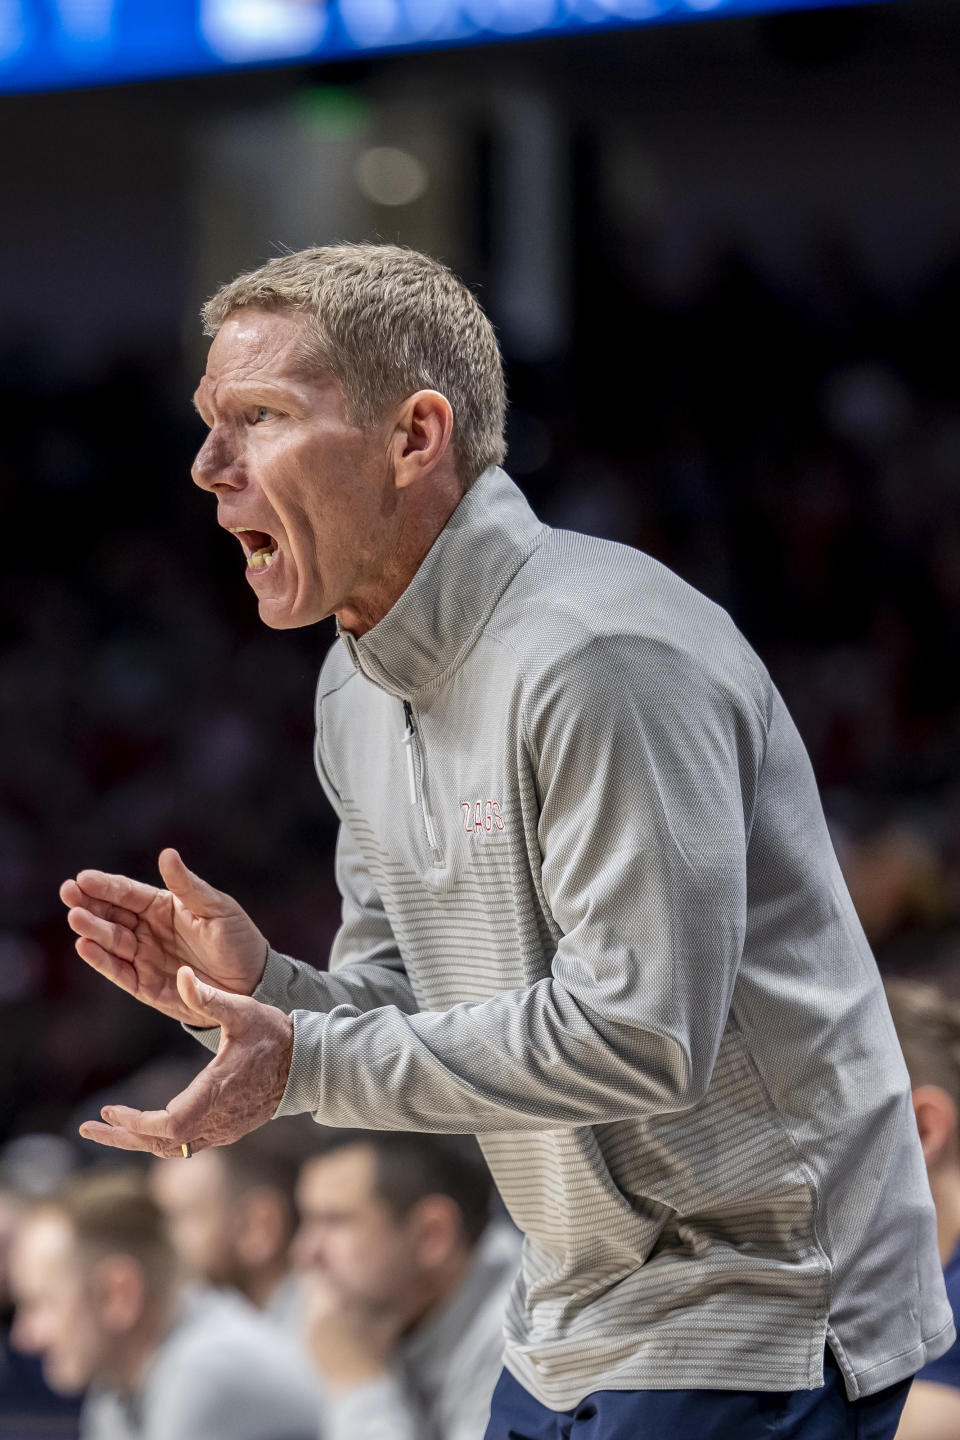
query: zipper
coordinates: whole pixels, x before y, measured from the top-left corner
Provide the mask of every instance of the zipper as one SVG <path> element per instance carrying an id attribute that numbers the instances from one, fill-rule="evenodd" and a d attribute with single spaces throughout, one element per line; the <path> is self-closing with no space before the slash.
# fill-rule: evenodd
<path id="1" fill-rule="evenodd" d="M 418 802 L 419 796 L 417 783 L 414 750 L 416 731 L 412 711 L 409 701 L 403 700 L 403 708 L 406 725 L 403 737 L 407 766 L 407 771 L 410 799 L 410 803 L 415 806 Z"/>
<path id="2" fill-rule="evenodd" d="M 434 862 L 439 864 L 441 857 L 434 822 L 427 808 L 423 791 L 422 778 L 425 770 L 423 752 L 419 741 L 412 708 L 408 700 L 402 701 L 405 724 L 403 743 L 405 753 L 410 803 L 414 806 L 420 805 L 428 844 Z M 418 785 L 417 764 L 418 757 L 420 762 L 421 783 Z"/>

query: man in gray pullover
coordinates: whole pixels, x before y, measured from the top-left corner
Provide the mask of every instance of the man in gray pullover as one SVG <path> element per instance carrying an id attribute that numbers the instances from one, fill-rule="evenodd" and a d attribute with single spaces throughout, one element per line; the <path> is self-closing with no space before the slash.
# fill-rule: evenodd
<path id="1" fill-rule="evenodd" d="M 504 386 L 494 333 L 468 290 L 430 258 L 389 247 L 336 246 L 284 256 L 222 288 L 204 311 L 213 342 L 194 402 L 210 430 L 192 472 L 243 546 L 262 620 L 278 629 L 337 615 L 339 637 L 322 668 L 316 702 L 316 771 L 341 823 L 336 866 L 344 911 L 327 974 L 276 953 L 239 905 L 189 871 L 174 850 L 159 857 L 164 888 L 87 869 L 61 889 L 81 958 L 134 995 L 193 1027 L 217 1057 L 163 1112 L 111 1106 L 82 1132 L 106 1144 L 169 1155 L 231 1140 L 275 1115 L 308 1111 L 326 1125 L 475 1133 L 526 1245 L 506 1324 L 505 1373 L 494 1399 L 490 1437 L 576 1435 L 600 1419 L 604 1434 L 789 1435 L 892 1435 L 910 1376 L 953 1338 L 907 1077 L 876 970 L 830 844 L 811 768 L 799 736 L 764 667 L 724 612 L 643 553 L 543 526 L 502 469 Z"/>

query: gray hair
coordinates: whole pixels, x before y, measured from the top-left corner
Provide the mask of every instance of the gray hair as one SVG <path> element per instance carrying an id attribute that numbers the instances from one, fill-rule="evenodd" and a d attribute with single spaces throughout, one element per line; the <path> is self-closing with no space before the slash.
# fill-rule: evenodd
<path id="1" fill-rule="evenodd" d="M 391 407 L 419 389 L 437 390 L 448 399 L 454 414 L 453 442 L 458 472 L 465 489 L 489 466 L 502 463 L 505 453 L 504 431 L 506 399 L 502 360 L 493 328 L 470 290 L 443 264 L 420 252 L 394 246 L 363 243 L 314 247 L 282 255 L 222 286 L 202 308 L 205 333 L 215 335 L 232 312 L 246 306 L 300 312 L 308 318 L 305 360 L 314 368 L 330 373 L 342 386 L 352 424 L 375 425 Z"/>

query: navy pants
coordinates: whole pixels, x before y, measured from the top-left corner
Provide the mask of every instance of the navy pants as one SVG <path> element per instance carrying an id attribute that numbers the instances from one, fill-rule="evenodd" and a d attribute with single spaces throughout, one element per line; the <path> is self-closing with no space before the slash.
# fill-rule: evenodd
<path id="1" fill-rule="evenodd" d="M 542 1406 L 505 1370 L 495 1388 L 486 1440 L 893 1440 L 911 1382 L 910 1378 L 875 1394 L 853 1402 L 847 1399 L 840 1371 L 829 1352 L 825 1360 L 825 1386 L 814 1390 L 771 1392 L 717 1390 L 595 1391 L 572 1410 L 557 1412 Z"/>

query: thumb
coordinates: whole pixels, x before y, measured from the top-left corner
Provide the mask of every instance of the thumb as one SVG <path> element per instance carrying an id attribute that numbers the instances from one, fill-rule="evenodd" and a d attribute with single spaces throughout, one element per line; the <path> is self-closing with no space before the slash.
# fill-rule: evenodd
<path id="1" fill-rule="evenodd" d="M 196 874 L 187 868 L 177 850 L 168 847 L 162 851 L 158 860 L 158 867 L 166 888 L 189 909 L 205 918 L 223 913 L 227 898 Z"/>
<path id="2" fill-rule="evenodd" d="M 190 966 L 180 966 L 177 975 L 177 988 L 182 1000 L 208 1027 L 219 1026 L 226 1031 L 241 1018 L 239 1012 L 242 1007 L 243 998 L 218 989 L 199 980 Z"/>

